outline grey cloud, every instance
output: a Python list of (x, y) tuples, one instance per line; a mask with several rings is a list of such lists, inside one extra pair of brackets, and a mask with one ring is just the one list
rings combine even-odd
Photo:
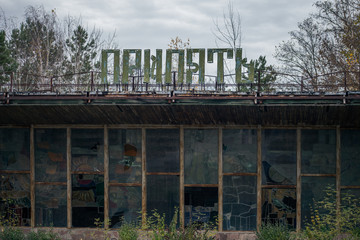
[[(103, 29), (105, 36), (116, 29), (118, 37), (118, 45), (125, 48), (166, 48), (171, 38), (178, 36), (184, 39), (190, 38), (192, 47), (215, 47), (215, 39), (211, 32), (213, 28), (213, 19), (221, 20), (223, 13), (227, 6), (227, 0), (111, 0), (104, 1), (92, 0), (35, 0), (30, 1), (20, 0), (11, 1), (7, 0), (0, 0), (1, 5), (7, 16), (17, 16), (21, 21), (26, 6), (43, 4), (46, 10), (56, 9), (58, 15), (61, 19), (67, 15), (76, 16), (82, 16), (83, 22), (90, 27), (94, 26)], [(260, 55), (267, 55), (270, 60), (275, 48), (281, 41), (289, 38), (288, 32), (297, 28), (297, 23), (306, 18), (313, 9), (312, 5), (315, 0), (243, 0), (239, 1), (234, 0), (234, 8), (240, 12), (242, 22), (243, 44), (244, 51), (249, 58), (256, 58)]]

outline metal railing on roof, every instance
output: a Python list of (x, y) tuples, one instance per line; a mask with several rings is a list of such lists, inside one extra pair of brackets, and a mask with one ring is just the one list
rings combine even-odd
[[(93, 71), (71, 74), (48, 76), (44, 76), (29, 74), (3, 73), (0, 82), (0, 92), (13, 93), (55, 94), (75, 94), (89, 92), (105, 92), (111, 94), (165, 93), (173, 91), (182, 92), (189, 92), (199, 94), (207, 94), (211, 93), (222, 94), (232, 94), (243, 95), (256, 93), (259, 94), (272, 94), (282, 92), (309, 94), (322, 93), (326, 92), (335, 93), (345, 93), (351, 91), (356, 92), (360, 92), (360, 72), (338, 72), (330, 73), (309, 78), (303, 78), (296, 76), (292, 76), (294, 80), (291, 82), (282, 82), (278, 81), (263, 83), (260, 71), (256, 76), (253, 83), (244, 79), (242, 83), (234, 83), (235, 74), (224, 75), (224, 82), (217, 82), (217, 76), (206, 75), (204, 83), (197, 83), (195, 73), (193, 83), (181, 83), (177, 82), (178, 77), (176, 72), (172, 72), (172, 83), (164, 83), (164, 74), (162, 83), (152, 80), (145, 84), (143, 75), (130, 76), (127, 83), (117, 83), (111, 82), (111, 77), (107, 83), (101, 82), (100, 76), (100, 72)], [(281, 73), (272, 73), (278, 76), (281, 75), (289, 75)]]

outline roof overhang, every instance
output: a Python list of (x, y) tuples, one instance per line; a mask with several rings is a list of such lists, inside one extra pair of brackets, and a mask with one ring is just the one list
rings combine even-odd
[(360, 128), (360, 94), (288, 94), (266, 95), (259, 96), (255, 95), (187, 94), (177, 94), (172, 92), (168, 94), (109, 94), (105, 93), (65, 95), (39, 95), (23, 94), (3, 95), (0, 99), (0, 125), (51, 125), (56, 124), (123, 125), (222, 125), (227, 126), (231, 125), (254, 126), (258, 125), (267, 126), (334, 126), (339, 125), (345, 128)]

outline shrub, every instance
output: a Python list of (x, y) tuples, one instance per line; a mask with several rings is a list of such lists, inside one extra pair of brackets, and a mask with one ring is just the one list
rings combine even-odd
[(333, 186), (328, 186), (325, 191), (325, 197), (320, 201), (314, 203), (314, 208), (312, 208), (310, 221), (305, 224), (305, 229), (304, 234), (309, 239), (324, 240), (333, 239), (340, 235), (348, 234), (352, 235), (350, 239), (359, 239), (360, 237), (360, 200), (348, 193), (342, 194), (340, 209), (337, 209), (336, 198), (336, 192)]
[(212, 240), (216, 238), (209, 232), (215, 230), (216, 226), (204, 225), (196, 223), (191, 224), (182, 229), (178, 229), (178, 209), (175, 209), (175, 213), (169, 226), (166, 226), (165, 221), (165, 215), (162, 215), (154, 211), (151, 217), (147, 218), (147, 227), (152, 230), (152, 239), (155, 240)]
[(27, 239), (30, 240), (61, 240), (61, 239), (58, 234), (54, 233), (52, 230), (48, 231), (39, 230), (38, 232), (30, 232)]
[(18, 225), (19, 221), (18, 215), (17, 215), (15, 210), (12, 206), (16, 204), (16, 201), (11, 199), (2, 199), (3, 203), (0, 209), (0, 227), (14, 227)]
[(6, 227), (2, 229), (0, 233), (0, 239), (3, 240), (24, 240), (25, 238), (25, 237), (24, 233), (20, 229), (12, 227)]
[(260, 240), (287, 240), (292, 239), (290, 230), (289, 230), (287, 226), (279, 224), (273, 224), (267, 223), (269, 224), (265, 224), (260, 227), (259, 231), (256, 232), (257, 239)]
[(119, 239), (122, 240), (135, 240), (138, 238), (138, 234), (137, 229), (134, 224), (128, 223), (124, 221), (119, 230), (118, 231)]

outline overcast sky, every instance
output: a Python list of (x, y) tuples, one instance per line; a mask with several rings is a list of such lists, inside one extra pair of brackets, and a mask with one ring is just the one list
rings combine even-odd
[[(211, 48), (216, 47), (212, 31), (214, 27), (214, 20), (221, 21), (223, 12), (227, 7), (228, 0), (109, 0), (103, 1), (91, 0), (0, 0), (0, 6), (8, 17), (16, 17), (18, 21), (22, 20), (26, 6), (31, 5), (35, 6), (43, 5), (47, 11), (54, 9), (61, 20), (68, 15), (76, 17), (81, 15), (84, 24), (101, 28), (105, 34), (116, 31), (117, 35), (117, 43), (120, 48), (160, 49), (166, 49), (170, 39), (178, 36), (183, 39), (190, 39), (191, 47), (196, 48)], [(234, 10), (240, 11), (242, 25), (242, 47), (246, 57), (253, 59), (265, 54), (270, 64), (277, 64), (273, 57), (276, 47), (281, 41), (289, 39), (289, 31), (297, 30), (297, 23), (305, 19), (310, 13), (315, 11), (313, 4), (316, 0), (233, 0)]]

